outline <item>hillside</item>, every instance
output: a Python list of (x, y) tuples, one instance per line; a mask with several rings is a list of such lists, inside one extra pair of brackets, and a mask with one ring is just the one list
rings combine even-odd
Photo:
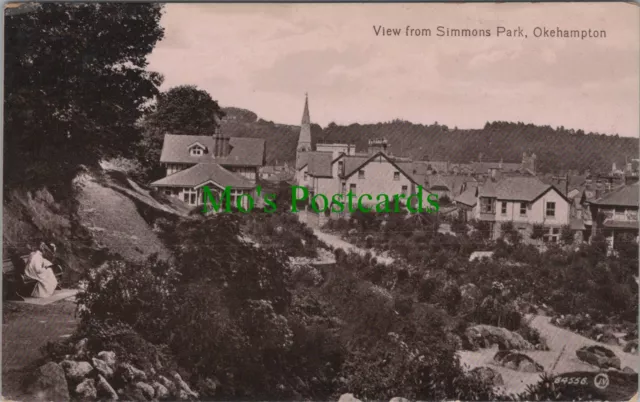
[[(592, 133), (585, 133), (581, 130), (570, 130), (562, 127), (555, 129), (549, 126), (538, 126), (531, 124), (500, 122), (487, 123), (484, 128), (473, 130), (459, 130), (440, 125), (423, 125), (397, 120), (392, 122), (362, 125), (356, 124), (345, 126), (331, 124), (324, 129), (317, 125), (312, 126), (312, 141), (345, 142), (355, 143), (358, 151), (366, 151), (368, 139), (386, 137), (391, 145), (391, 152), (421, 160), (447, 160), (460, 163), (477, 161), (481, 153), (483, 159), (488, 161), (521, 162), (522, 152), (535, 152), (537, 156), (537, 167), (540, 172), (556, 172), (569, 170), (609, 172), (614, 161), (619, 168), (624, 165), (626, 159), (638, 158), (638, 139)], [(267, 163), (271, 163), (295, 160), (295, 152), (300, 126), (283, 125), (254, 118), (254, 113), (239, 108), (225, 108), (226, 112), (236, 117), (222, 122), (222, 131), (232, 136), (266, 138), (267, 142)]]

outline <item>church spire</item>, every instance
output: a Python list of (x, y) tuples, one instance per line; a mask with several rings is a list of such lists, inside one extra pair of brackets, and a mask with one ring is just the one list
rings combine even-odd
[(311, 126), (309, 110), (308, 101), (308, 94), (305, 94), (305, 102), (301, 125), (300, 133), (299, 138), (297, 149), (297, 154), (302, 152), (306, 152), (311, 151)]

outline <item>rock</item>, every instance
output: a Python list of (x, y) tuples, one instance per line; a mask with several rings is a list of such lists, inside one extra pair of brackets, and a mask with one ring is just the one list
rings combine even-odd
[(157, 377), (160, 384), (167, 388), (171, 395), (177, 396), (178, 390), (174, 382), (165, 377), (161, 375)]
[(470, 371), (471, 375), (477, 377), (483, 382), (487, 382), (495, 386), (500, 386), (504, 385), (504, 380), (500, 373), (493, 369), (488, 367), (477, 367)]
[(585, 362), (605, 369), (610, 367), (620, 369), (621, 363), (620, 359), (616, 356), (614, 352), (605, 347), (597, 345), (591, 346), (584, 346), (575, 352), (579, 359)]
[(402, 397), (392, 397), (389, 402), (411, 402), (407, 399)]
[(98, 380), (96, 388), (97, 388), (98, 395), (103, 397), (108, 400), (114, 401), (119, 399), (118, 395), (111, 385), (107, 381), (102, 375), (98, 375)]
[(63, 369), (65, 373), (67, 379), (73, 382), (80, 382), (94, 370), (90, 363), (82, 361), (82, 362), (65, 360), (60, 363), (60, 365)]
[(147, 376), (145, 372), (132, 366), (131, 364), (126, 363), (120, 366), (122, 376), (124, 380), (129, 382), (136, 381), (147, 381)]
[(186, 382), (184, 382), (180, 375), (176, 372), (173, 377), (176, 385), (179, 389), (183, 391), (190, 397), (196, 398), (196, 400), (199, 396), (198, 393), (197, 393), (192, 390), (191, 389)]
[(347, 394), (342, 394), (339, 399), (338, 402), (361, 402), (359, 399), (355, 398), (353, 394), (349, 393), (345, 393)]
[(108, 363), (103, 360), (95, 358), (92, 358), (93, 367), (95, 368), (98, 373), (108, 379), (112, 377), (114, 373), (114, 371), (112, 367), (110, 367)]
[(624, 347), (623, 351), (626, 353), (635, 354), (637, 355), (638, 353), (638, 340), (636, 339), (628, 342)]
[(96, 399), (97, 395), (97, 391), (95, 385), (94, 380), (89, 377), (76, 386), (75, 391), (76, 395), (78, 396), (80, 400), (91, 400)]
[(501, 350), (533, 350), (534, 346), (523, 338), (520, 334), (506, 330), (508, 329), (487, 325), (475, 325), (477, 326), (470, 327), (465, 331), (465, 335), (468, 341), (473, 347), (488, 348), (493, 344), (497, 344)]
[(504, 350), (502, 350), (497, 352), (493, 360), (505, 367), (515, 371), (532, 373), (544, 371), (544, 367), (536, 362), (531, 358), (525, 354)]
[(33, 380), (29, 388), (33, 395), (35, 400), (40, 401), (55, 401), (66, 402), (70, 400), (68, 386), (63, 368), (59, 365), (53, 362), (48, 363), (39, 367), (34, 374)]
[(84, 338), (79, 341), (76, 344), (74, 348), (75, 350), (75, 357), (85, 357), (87, 353), (88, 345), (88, 338)]
[(150, 385), (146, 383), (142, 382), (136, 382), (135, 387), (141, 391), (145, 397), (149, 399), (153, 399), (155, 395), (155, 389)]
[(166, 387), (157, 381), (152, 384), (152, 386), (155, 392), (155, 397), (158, 399), (165, 399), (170, 397), (170, 393), (167, 387)]
[(102, 351), (98, 353), (97, 357), (108, 364), (113, 370), (115, 368), (116, 360), (116, 356), (115, 352), (111, 351)]
[(622, 370), (622, 372), (632, 374), (636, 374), (636, 371), (631, 368), (627, 366)]

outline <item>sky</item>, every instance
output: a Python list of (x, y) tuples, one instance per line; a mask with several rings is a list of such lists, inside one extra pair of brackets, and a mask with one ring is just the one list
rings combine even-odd
[[(173, 4), (166, 5), (161, 22), (166, 34), (149, 57), (149, 69), (164, 74), (163, 90), (178, 85), (195, 85), (207, 91), (222, 105), (249, 109), (265, 120), (288, 124), (299, 124), (307, 91), (312, 122), (325, 126), (331, 122), (341, 124), (385, 122), (398, 118), (424, 124), (438, 123), (460, 128), (482, 128), (487, 121), (517, 121), (635, 137), (640, 134), (640, 49), (640, 14), (638, 5), (622, 3), (409, 4)], [(534, 37), (535, 27), (551, 29), (606, 30), (606, 38), (571, 39)], [(437, 26), (460, 29), (490, 29), (491, 37), (436, 37)], [(496, 36), (498, 26), (516, 30), (519, 26), (527, 37)], [(376, 36), (374, 27), (401, 28), (401, 36)], [(405, 36), (407, 27), (431, 29), (432, 36)]]

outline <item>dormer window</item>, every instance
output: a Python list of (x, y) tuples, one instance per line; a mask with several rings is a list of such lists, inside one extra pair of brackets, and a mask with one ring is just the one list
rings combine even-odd
[(202, 156), (203, 154), (203, 149), (199, 147), (193, 147), (192, 149), (191, 147), (190, 154), (192, 156)]

